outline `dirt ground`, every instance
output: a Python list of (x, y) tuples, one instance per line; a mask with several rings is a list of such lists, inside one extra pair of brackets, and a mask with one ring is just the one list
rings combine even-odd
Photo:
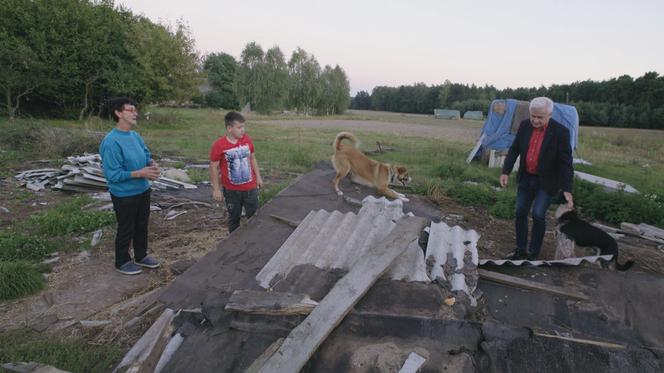
[[(160, 289), (210, 251), (227, 235), (225, 210), (212, 203), (213, 208), (188, 206), (176, 210), (188, 212), (171, 220), (165, 220), (166, 211), (155, 211), (151, 213), (149, 233), (149, 252), (162, 262), (161, 268), (154, 270), (144, 270), (143, 274), (129, 277), (116, 272), (113, 267), (115, 226), (104, 227), (102, 239), (97, 246), (82, 252), (59, 252), (59, 258), (48, 275), (47, 287), (37, 294), (17, 300), (0, 303), (0, 330), (27, 327), (39, 332), (52, 332), (65, 335), (83, 335), (97, 343), (113, 342), (128, 345), (136, 341), (157, 314), (158, 309), (150, 309)], [(73, 197), (68, 194), (56, 191), (30, 192), (15, 185), (12, 180), (5, 180), (0, 195), (0, 205), (8, 209), (10, 213), (0, 213), (0, 226), (7, 226)], [(211, 203), (209, 186), (202, 184), (195, 194), (175, 195), (178, 199), (191, 199)], [(80, 240), (89, 240), (93, 233), (80, 236)], [(159, 192), (153, 192), (153, 202), (159, 200)], [(104, 325), (95, 325), (86, 321), (102, 321)]]

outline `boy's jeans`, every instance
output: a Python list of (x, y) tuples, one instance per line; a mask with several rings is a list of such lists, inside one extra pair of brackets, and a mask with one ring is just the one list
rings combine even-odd
[(226, 206), (229, 214), (229, 233), (233, 231), (239, 227), (243, 207), (244, 207), (247, 219), (253, 216), (259, 207), (258, 194), (258, 189), (254, 189), (246, 191), (229, 190), (223, 187), (223, 192)]

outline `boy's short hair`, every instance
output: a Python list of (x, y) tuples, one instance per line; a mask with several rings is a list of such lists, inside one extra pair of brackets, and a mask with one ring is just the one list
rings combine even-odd
[(225, 126), (228, 127), (232, 126), (234, 121), (235, 122), (244, 123), (245, 119), (242, 114), (238, 112), (232, 111), (227, 113), (224, 119), (225, 123)]
[(116, 97), (108, 100), (107, 103), (106, 108), (108, 111), (108, 115), (113, 118), (116, 123), (119, 121), (119, 116), (118, 118), (114, 111), (122, 111), (125, 105), (130, 105), (137, 106), (137, 103), (133, 100), (127, 97)]

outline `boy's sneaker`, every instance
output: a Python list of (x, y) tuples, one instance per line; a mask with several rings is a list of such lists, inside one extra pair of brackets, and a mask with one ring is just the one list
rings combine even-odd
[(123, 265), (118, 268), (116, 266), (116, 271), (117, 271), (123, 274), (130, 275), (134, 275), (139, 274), (142, 272), (141, 268), (137, 266), (134, 262), (130, 261), (123, 264)]
[(148, 256), (146, 256), (140, 261), (135, 261), (136, 265), (152, 269), (160, 267), (160, 263), (156, 260)]

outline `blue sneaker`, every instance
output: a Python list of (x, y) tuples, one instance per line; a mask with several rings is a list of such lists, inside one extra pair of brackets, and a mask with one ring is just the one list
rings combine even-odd
[(123, 265), (118, 268), (116, 266), (116, 271), (117, 271), (123, 274), (130, 275), (134, 275), (139, 274), (142, 272), (141, 268), (137, 266), (134, 262), (130, 261), (123, 264)]
[(136, 265), (152, 269), (160, 267), (160, 263), (156, 260), (148, 256), (146, 256), (140, 261), (135, 261)]

